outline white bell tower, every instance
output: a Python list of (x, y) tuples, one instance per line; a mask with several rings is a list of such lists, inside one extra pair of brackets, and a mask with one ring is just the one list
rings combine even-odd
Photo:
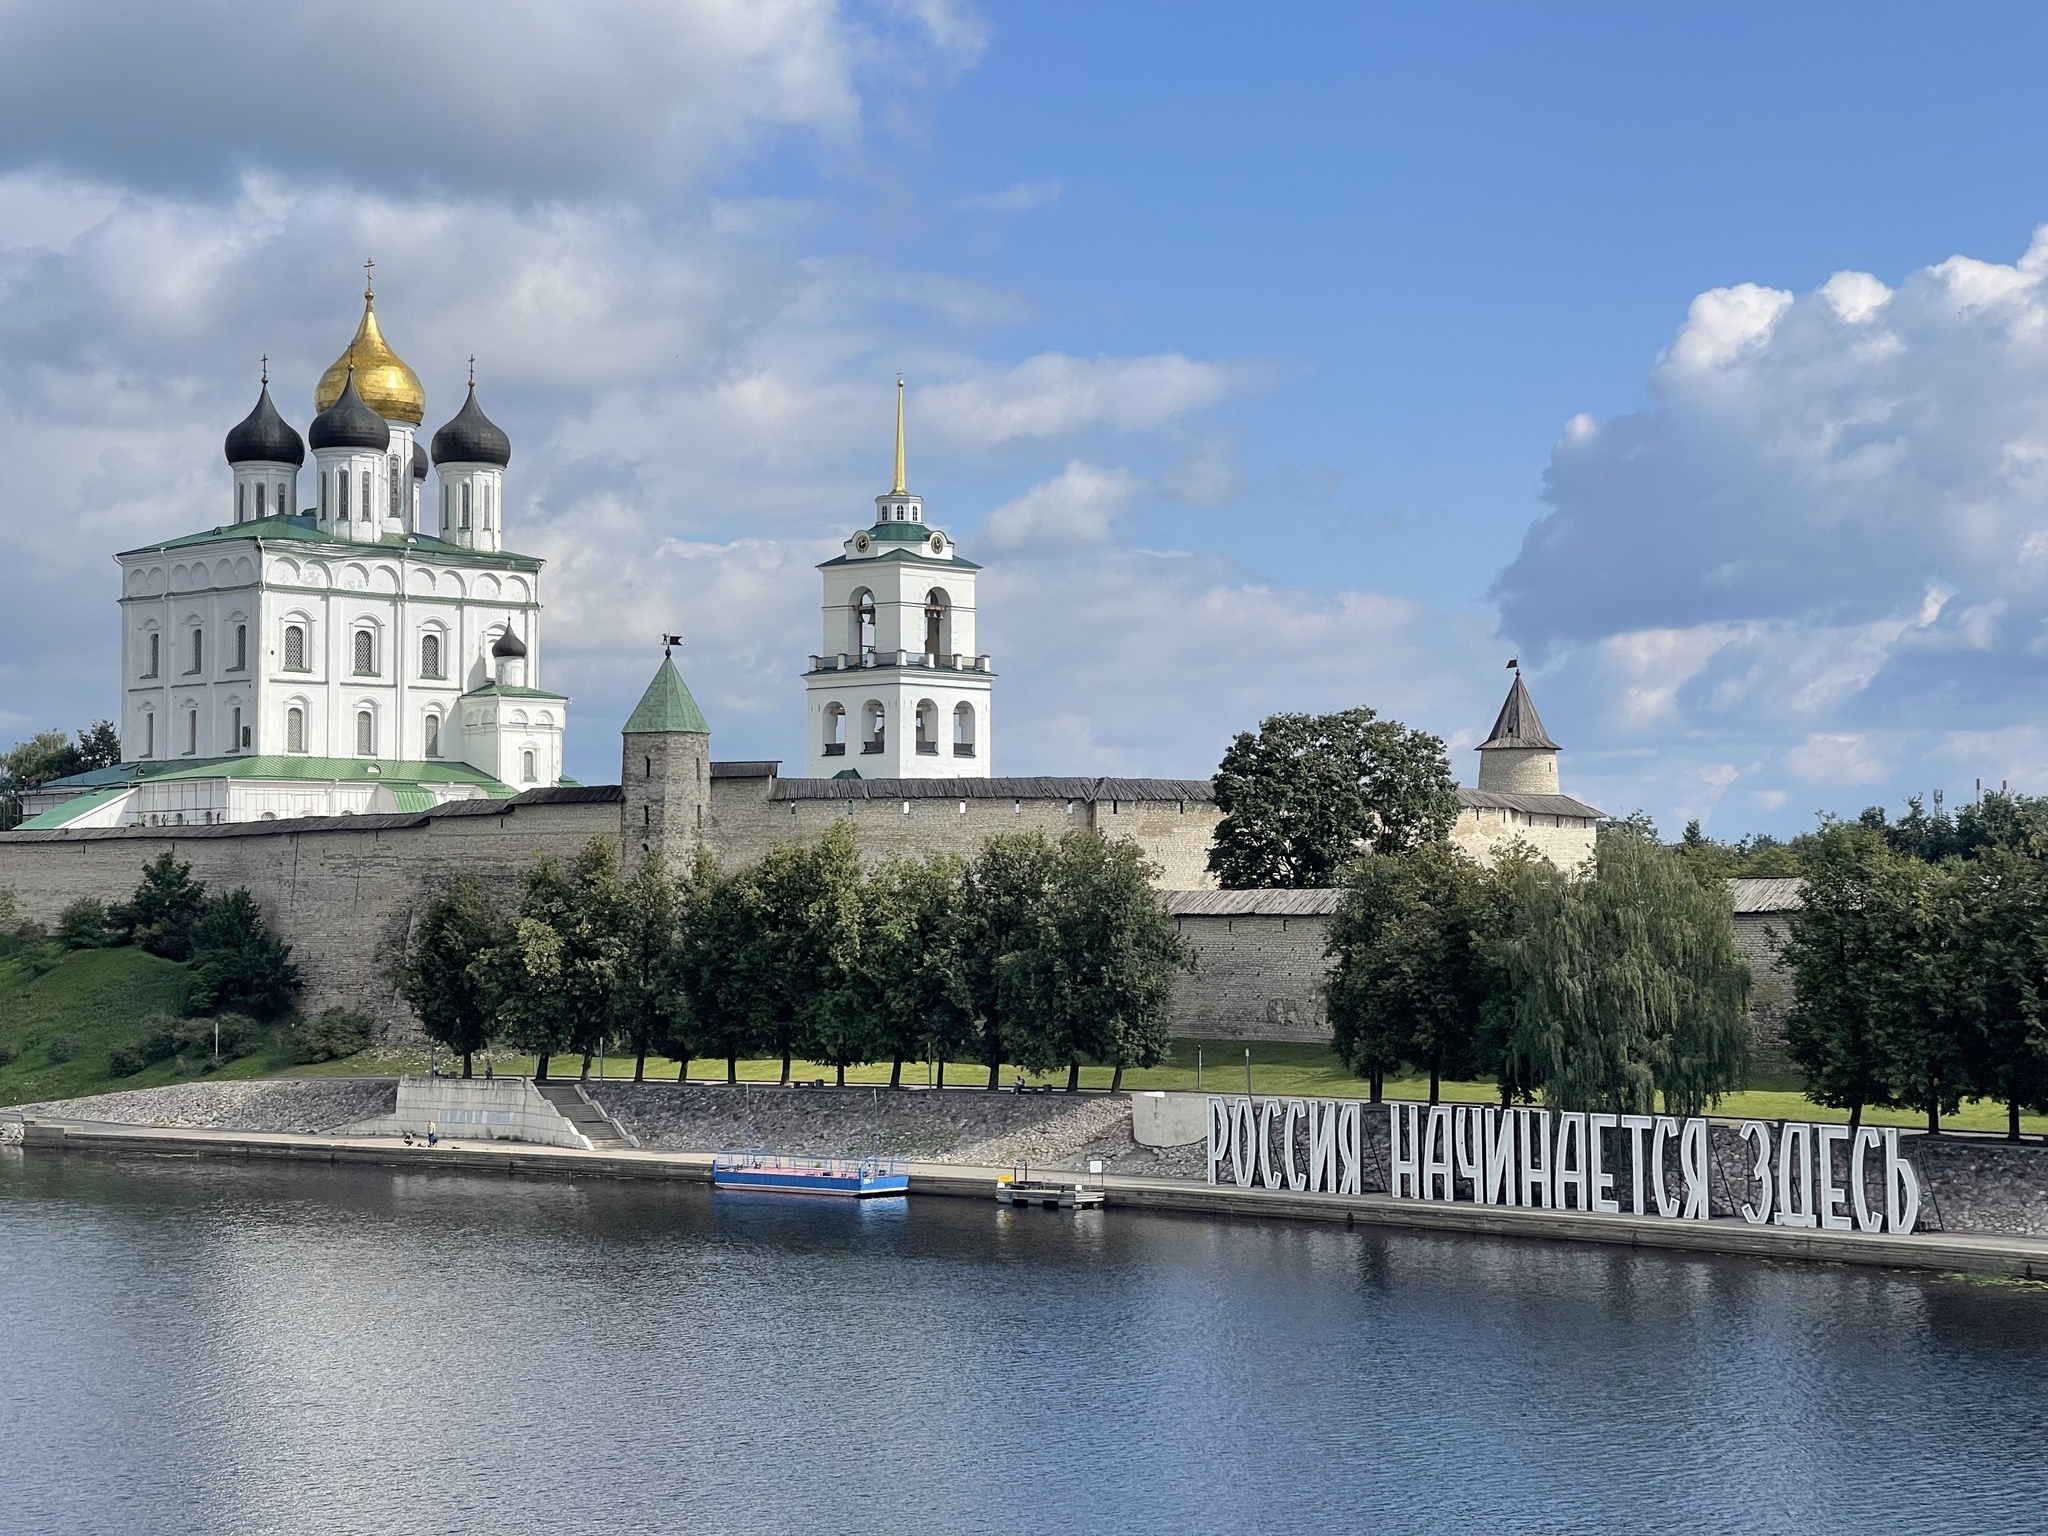
[(906, 489), (903, 380), (898, 379), (894, 484), (878, 498), (875, 523), (846, 541), (843, 554), (823, 564), (823, 653), (811, 657), (807, 675), (807, 772), (810, 777), (913, 778), (988, 777), (991, 773), (992, 659), (976, 650), (976, 564), (961, 558), (947, 534), (924, 524), (921, 498)]

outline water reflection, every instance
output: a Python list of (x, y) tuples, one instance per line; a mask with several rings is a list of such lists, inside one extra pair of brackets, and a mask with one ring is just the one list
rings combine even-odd
[(1528, 1532), (1975, 1530), (2009, 1528), (2048, 1496), (2048, 1291), (1881, 1273), (1308, 1226), (1009, 1209), (967, 1201), (849, 1203), (666, 1187), (14, 1155), (0, 1156), (0, 1444), (14, 1529), (252, 1533), (274, 1531), (1162, 1532), (1289, 1529)]

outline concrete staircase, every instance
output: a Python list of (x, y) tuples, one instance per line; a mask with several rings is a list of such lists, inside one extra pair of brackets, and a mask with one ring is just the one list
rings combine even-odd
[(539, 1094), (549, 1102), (574, 1129), (588, 1140), (593, 1150), (611, 1150), (637, 1147), (637, 1141), (594, 1105), (578, 1081), (551, 1081), (533, 1084)]

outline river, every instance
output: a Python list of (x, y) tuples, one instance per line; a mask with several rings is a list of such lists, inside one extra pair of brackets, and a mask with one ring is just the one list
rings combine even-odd
[(4, 1150), (0, 1176), (0, 1525), (19, 1532), (600, 1533), (1399, 1532), (1969, 1532), (2048, 1529), (2048, 1289), (1861, 1270), (1114, 1211), (1071, 1216), (939, 1198), (863, 1206), (672, 1187), (38, 1154)]

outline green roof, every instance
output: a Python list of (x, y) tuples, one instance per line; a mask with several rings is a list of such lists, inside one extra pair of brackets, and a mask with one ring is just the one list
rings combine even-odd
[(463, 697), (470, 698), (492, 696), (539, 699), (567, 702), (567, 696), (530, 688), (506, 685), (495, 682), (488, 682), (467, 692)]
[(710, 728), (671, 659), (667, 655), (646, 691), (622, 728), (626, 734), (685, 733), (710, 734)]
[(180, 550), (200, 546), (258, 539), (326, 546), (336, 549), (383, 549), (488, 566), (537, 571), (543, 562), (537, 558), (508, 551), (479, 551), (452, 544), (426, 534), (385, 534), (374, 540), (346, 540), (321, 531), (310, 518), (295, 516), (276, 516), (227, 525), (123, 552), (126, 556)]
[(122, 789), (146, 781), (189, 778), (274, 779), (383, 783), (388, 785), (461, 784), (483, 786), (490, 794), (502, 789), (508, 795), (516, 791), (471, 765), (449, 761), (337, 758), (294, 755), (256, 755), (198, 760), (140, 760), (79, 774), (38, 786), (43, 789), (65, 787), (82, 793), (105, 789)]
[(68, 825), (90, 812), (127, 793), (128, 785), (117, 785), (98, 789), (76, 797), (20, 823), (18, 830), (38, 830), (59, 829)]

